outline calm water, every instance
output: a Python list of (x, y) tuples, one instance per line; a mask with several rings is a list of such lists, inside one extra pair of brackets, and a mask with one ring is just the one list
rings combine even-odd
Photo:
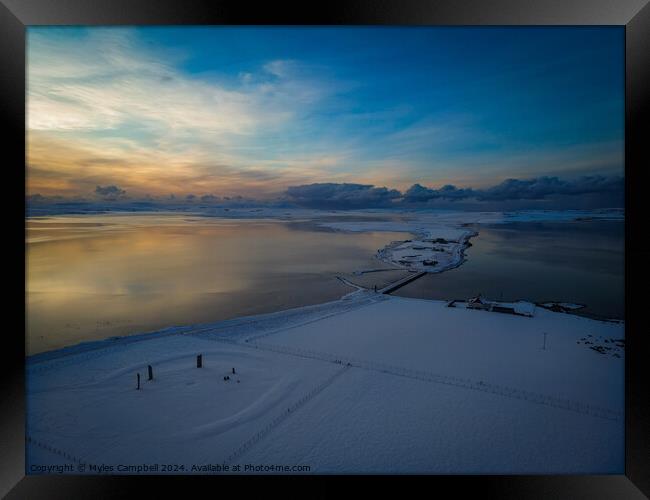
[(255, 220), (230, 220), (172, 215), (119, 215), (115, 216), (72, 216), (29, 220), (27, 254), (27, 351), (31, 354), (83, 341), (152, 330), (165, 326), (215, 321), (245, 315), (261, 313), (333, 300), (353, 290), (337, 280), (334, 275), (382, 265), (373, 258), (377, 250), (392, 240), (406, 238), (405, 233), (342, 233), (326, 232), (309, 225)]
[(595, 222), (547, 223), (517, 223), (476, 227), (480, 234), (471, 240), (473, 245), (466, 253), (467, 261), (460, 267), (438, 275), (426, 276), (396, 291), (394, 295), (436, 299), (467, 298), (480, 293), (488, 298), (510, 300), (525, 299), (537, 302), (554, 301), (581, 303), (588, 306), (581, 313), (604, 318), (624, 318), (624, 222)]
[[(27, 266), (27, 351), (31, 354), (84, 341), (153, 330), (167, 326), (207, 322), (279, 310), (333, 300), (352, 290), (334, 278), (338, 273), (366, 287), (381, 286), (404, 275), (404, 271), (377, 272), (355, 277), (353, 270), (390, 268), (374, 258), (376, 251), (391, 241), (410, 238), (406, 233), (342, 233), (321, 230), (307, 221), (290, 223), (256, 220), (235, 220), (174, 215), (127, 215), (36, 218), (28, 220)], [(480, 234), (466, 253), (468, 260), (459, 268), (437, 275), (428, 275), (398, 290), (394, 295), (435, 299), (466, 298), (480, 293), (489, 298), (508, 300), (562, 301), (586, 304), (585, 314), (611, 318), (624, 318), (624, 231), (622, 222), (580, 222), (576, 223), (520, 223), (476, 227)]]

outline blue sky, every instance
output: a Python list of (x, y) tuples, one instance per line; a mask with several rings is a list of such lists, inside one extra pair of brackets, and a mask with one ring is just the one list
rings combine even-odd
[(624, 128), (624, 31), (621, 27), (485, 28), (365, 27), (295, 28), (255, 27), (28, 28), (28, 193), (85, 197), (98, 185), (115, 185), (131, 196), (206, 195), (269, 198), (281, 196), (289, 186), (317, 183), (363, 183), (405, 191), (416, 182), (434, 190), (447, 184), (483, 190), (509, 179), (530, 179), (548, 176), (571, 180), (584, 176), (623, 176)]

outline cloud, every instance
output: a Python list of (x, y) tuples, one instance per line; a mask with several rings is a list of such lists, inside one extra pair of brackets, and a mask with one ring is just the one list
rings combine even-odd
[[(371, 106), (356, 99), (382, 82), (358, 80), (354, 73), (338, 71), (335, 59), (326, 63), (316, 57), (297, 61), (290, 52), (265, 51), (270, 57), (242, 63), (233, 74), (226, 69), (193, 73), (183, 59), (197, 55), (151, 41), (141, 30), (126, 28), (94, 28), (85, 30), (35, 27), (28, 30), (27, 105), (28, 192), (51, 196), (86, 196), (97, 186), (120, 185), (134, 200), (150, 192), (155, 196), (192, 193), (215, 193), (221, 196), (243, 193), (247, 198), (272, 199), (293, 185), (287, 199), (304, 204), (327, 204), (346, 207), (444, 203), (522, 201), (541, 201), (564, 195), (596, 197), (620, 192), (609, 178), (592, 177), (577, 184), (544, 175), (608, 174), (622, 172), (623, 139), (594, 143), (565, 142), (532, 148), (494, 133), (473, 108), (419, 110), (419, 106), (397, 95), (395, 101), (381, 99)], [(341, 188), (295, 189), (325, 181), (353, 183)], [(503, 178), (524, 175), (535, 178), (527, 180), (510, 179), (493, 186)], [(403, 200), (397, 190), (373, 186), (390, 185), (404, 191)]]
[(137, 30), (126, 28), (95, 28), (83, 30), (33, 28), (28, 32), (27, 138), (28, 160), (28, 191), (49, 195), (80, 196), (93, 189), (95, 185), (118, 184), (128, 190), (130, 196), (176, 192), (232, 194), (231, 188), (251, 196), (276, 196), (290, 185), (315, 182), (333, 154), (330, 144), (313, 143), (304, 136), (316, 110), (327, 105), (331, 97), (341, 92), (340, 83), (328, 73), (328, 68), (309, 65), (300, 61), (276, 59), (255, 61), (236, 82), (216, 73), (192, 73), (182, 68), (184, 55), (171, 48), (148, 43)]
[(280, 78), (288, 77), (293, 71), (295, 66), (295, 62), (290, 60), (273, 60), (264, 65), (263, 69), (270, 74)]
[[(403, 193), (397, 190), (384, 187), (378, 188), (372, 185), (341, 183), (320, 183), (288, 187), (286, 194), (287, 199), (297, 205), (316, 208), (330, 208), (344, 209), (386, 207), (439, 207), (446, 206), (464, 209), (473, 207), (494, 210), (525, 207), (527, 203), (542, 201), (548, 204), (559, 200), (564, 208), (571, 206), (583, 208), (589, 206), (597, 207), (622, 206), (624, 191), (624, 177), (584, 176), (570, 180), (553, 177), (542, 177), (530, 179), (507, 179), (497, 185), (484, 189), (460, 188), (450, 184), (437, 188), (429, 188), (416, 183)], [(460, 201), (472, 202), (461, 206)]]
[(404, 194), (403, 201), (407, 203), (424, 203), (434, 200), (453, 200), (474, 199), (481, 201), (543, 200), (549, 198), (567, 195), (577, 196), (590, 194), (603, 195), (611, 195), (622, 194), (624, 190), (624, 178), (617, 176), (584, 176), (571, 180), (561, 179), (557, 177), (544, 176), (530, 179), (507, 179), (497, 185), (484, 189), (458, 188), (452, 185), (446, 185), (438, 189), (424, 187), (419, 184), (412, 185)]
[(449, 184), (438, 188), (429, 188), (416, 183), (403, 193), (395, 189), (355, 183), (315, 183), (288, 187), (283, 196), (272, 199), (256, 199), (239, 195), (219, 197), (211, 194), (199, 195), (190, 194), (153, 196), (149, 195), (126, 197), (126, 191), (115, 185), (96, 186), (94, 200), (81, 197), (67, 197), (34, 193), (26, 197), (28, 205), (40, 214), (78, 212), (78, 211), (171, 209), (178, 210), (202, 208), (208, 210), (218, 207), (304, 207), (322, 209), (348, 210), (370, 208), (475, 210), (498, 211), (541, 209), (585, 209), (624, 208), (624, 177), (585, 176), (581, 178), (565, 179), (554, 177), (544, 177), (529, 179), (508, 179), (497, 185), (484, 189), (460, 188)]
[(240, 86), (213, 76), (192, 74), (178, 68), (183, 59), (170, 49), (156, 50), (142, 41), (134, 29), (94, 28), (77, 37), (64, 30), (30, 30), (28, 42), (27, 124), (29, 130), (64, 132), (134, 131), (177, 146), (180, 140), (207, 147), (211, 144), (220, 149), (269, 130), (279, 130), (293, 118), (310, 112), (309, 107), (333, 92), (334, 84), (303, 68), (298, 61), (273, 60), (243, 73)]
[(508, 179), (497, 185), (487, 189), (477, 192), (477, 199), (482, 200), (494, 201), (515, 200), (539, 200), (552, 196), (563, 195), (610, 194), (622, 193), (624, 189), (624, 181), (622, 177), (584, 176), (574, 180), (563, 180), (557, 177), (549, 177), (545, 176), (526, 180)]
[(115, 185), (104, 186), (104, 187), (98, 185), (95, 189), (95, 194), (105, 200), (112, 200), (120, 198), (126, 195), (126, 191), (122, 189)]
[[(120, 140), (103, 140), (101, 146), (90, 140), (67, 141), (62, 137), (44, 136), (45, 132), (33, 131), (29, 133), (27, 152), (28, 165), (27, 176), (27, 190), (31, 194), (75, 196), (85, 195), (99, 186), (115, 184), (128, 191), (133, 198), (149, 193), (155, 196), (184, 193), (224, 195), (242, 194), (259, 198), (275, 197), (284, 191), (288, 185), (302, 184), (316, 181), (318, 172), (310, 167), (309, 158), (299, 159), (294, 164), (272, 161), (241, 165), (235, 158), (215, 158), (197, 151), (185, 153), (165, 153)], [(120, 148), (128, 148), (128, 155), (121, 155)], [(300, 159), (309, 167), (301, 167)], [(101, 161), (91, 161), (97, 157)]]
[(30, 62), (28, 66), (28, 129), (33, 130), (72, 131), (95, 131), (120, 129), (135, 124), (159, 136), (166, 135), (181, 137), (187, 134), (215, 137), (224, 134), (249, 134), (257, 127), (287, 115), (262, 100), (260, 92), (253, 88), (246, 91), (229, 89), (217, 83), (190, 77), (178, 71), (168, 57), (161, 57), (143, 46), (133, 32), (127, 29), (98, 29), (90, 30), (81, 43), (76, 37), (55, 36), (41, 32), (30, 33), (28, 49)]
[(401, 193), (397, 190), (384, 187), (375, 187), (370, 185), (347, 183), (317, 183), (307, 185), (293, 186), (289, 187), (286, 192), (287, 198), (298, 205), (313, 208), (344, 209), (382, 207), (391, 206), (392, 202), (401, 197)]
[(407, 203), (421, 203), (436, 199), (455, 200), (470, 198), (475, 196), (475, 190), (458, 188), (452, 185), (446, 185), (438, 189), (427, 188), (422, 186), (419, 184), (414, 184), (404, 193), (403, 200)]

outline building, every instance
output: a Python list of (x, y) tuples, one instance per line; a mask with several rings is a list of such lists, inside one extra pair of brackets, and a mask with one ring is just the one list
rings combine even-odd
[(467, 308), (471, 309), (486, 310), (490, 310), (491, 306), (493, 305), (485, 302), (481, 299), (480, 295), (477, 296), (468, 300), (467, 304)]

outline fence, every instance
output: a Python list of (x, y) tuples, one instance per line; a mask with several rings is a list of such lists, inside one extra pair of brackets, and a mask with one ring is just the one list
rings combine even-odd
[(448, 385), (495, 394), (506, 397), (523, 400), (552, 407), (589, 415), (610, 420), (618, 420), (622, 418), (622, 412), (575, 401), (525, 390), (463, 378), (395, 366), (388, 364), (304, 349), (256, 342), (248, 344), (252, 347), (284, 354), (332, 362), (350, 363), (351, 366), (408, 378)]

